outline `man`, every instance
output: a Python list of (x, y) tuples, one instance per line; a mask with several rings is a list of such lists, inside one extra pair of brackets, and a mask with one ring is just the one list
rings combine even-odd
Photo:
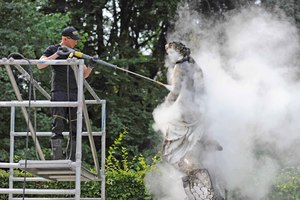
[[(51, 144), (53, 156), (53, 160), (58, 160), (63, 159), (63, 152), (62, 148), (63, 138), (62, 132), (64, 131), (64, 124), (67, 123), (69, 124), (69, 138), (67, 152), (67, 158), (75, 161), (76, 135), (76, 130), (77, 108), (72, 108), (54, 107), (51, 109), (52, 117), (52, 129)], [(70, 66), (66, 65), (52, 65), (51, 94), (51, 101), (77, 101), (77, 85), (75, 77), (74, 72)], [(72, 49), (76, 46), (80, 36), (75, 28), (70, 26), (65, 28), (62, 32), (62, 36), (60, 44), (56, 45), (52, 45), (47, 48), (44, 52), (40, 59), (41, 60), (68, 59), (68, 55), (60, 50), (64, 46)], [(85, 78), (89, 76), (92, 70), (92, 67), (84, 66), (84, 76)], [(37, 64), (38, 69), (43, 69), (47, 67), (47, 64)]]

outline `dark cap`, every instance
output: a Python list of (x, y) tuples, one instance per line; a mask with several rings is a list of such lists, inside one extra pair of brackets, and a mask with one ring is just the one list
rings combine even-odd
[(78, 32), (74, 27), (70, 26), (71, 27), (66, 27), (62, 32), (62, 36), (69, 37), (74, 40), (79, 40), (80, 38), (80, 36)]

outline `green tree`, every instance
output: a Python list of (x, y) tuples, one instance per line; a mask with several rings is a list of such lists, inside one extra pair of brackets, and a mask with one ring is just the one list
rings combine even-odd
[[(59, 14), (61, 13), (45, 15), (39, 12), (39, 9), (45, 1), (15, 0), (6, 0), (0, 2), (0, 10), (2, 17), (0, 25), (0, 58), (7, 57), (21, 58), (19, 56), (13, 53), (19, 53), (30, 59), (35, 59), (41, 56), (42, 52), (48, 45), (56, 42), (59, 38), (60, 32), (69, 20), (68, 15)], [(15, 100), (16, 98), (5, 69), (2, 65), (0, 68), (0, 87), (1, 91), (0, 100), (5, 101)], [(0, 126), (1, 126), (0, 133), (0, 137), (3, 138), (8, 137), (9, 133), (10, 115), (10, 109), (1, 107)], [(28, 83), (18, 78), (19, 73), (12, 67), (13, 72), (18, 83), (21, 94), (24, 99), (28, 99)], [(50, 78), (49, 73), (43, 73), (37, 70), (32, 65), (31, 68), (38, 79), (41, 83), (42, 86), (47, 86), (49, 89)], [(16, 130), (26, 130), (26, 123), (22, 120), (23, 116), (17, 108), (16, 117)], [(40, 112), (37, 118), (44, 126), (48, 118), (44, 112)], [(8, 149), (1, 149), (6, 147), (6, 145), (2, 145), (0, 149), (8, 151)], [(29, 71), (29, 68), (24, 68)]]
[(7, 57), (11, 53), (16, 52), (21, 53), (25, 56), (29, 58), (38, 58), (45, 47), (49, 44), (56, 42), (62, 27), (64, 27), (69, 20), (68, 15), (56, 14), (43, 15), (39, 11), (40, 6), (46, 3), (42, 1), (18, 0), (6, 0), (0, 2), (0, 9), (2, 16), (2, 20), (0, 26), (0, 57)]

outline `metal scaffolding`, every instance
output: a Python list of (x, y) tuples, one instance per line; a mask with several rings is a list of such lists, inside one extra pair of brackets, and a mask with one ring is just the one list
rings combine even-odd
[[(9, 101), (0, 101), (0, 107), (11, 107), (10, 132), (10, 156), (9, 163), (0, 162), (0, 168), (5, 168), (9, 169), (9, 188), (0, 188), (0, 194), (8, 194), (10, 200), (24, 199), (15, 197), (16, 194), (35, 195), (70, 195), (71, 197), (46, 198), (26, 197), (25, 199), (38, 200), (58, 200), (62, 199), (67, 200), (80, 200), (84, 199), (91, 200), (105, 200), (105, 143), (106, 133), (105, 129), (106, 111), (106, 101), (100, 99), (91, 87), (84, 79), (84, 60), (75, 59), (59, 60), (27, 60), (23, 59), (19, 60), (2, 58), (0, 61), (0, 67), (4, 66), (6, 70), (17, 99)], [(27, 110), (28, 107), (77, 107), (77, 128), (76, 151), (76, 161), (66, 160), (46, 160), (39, 142), (38, 138), (46, 136), (51, 136), (51, 132), (39, 132), (35, 130)], [(64, 101), (50, 101), (50, 96), (30, 75), (22, 66), (30, 67), (37, 64), (60, 65), (70, 65), (74, 71), (78, 87), (78, 100), (74, 102)], [(75, 181), (75, 189), (50, 189), (14, 188), (14, 182), (25, 180), (23, 177), (14, 177), (14, 169), (20, 169), (25, 170), (36, 176), (26, 178), (26, 181)], [(14, 159), (15, 143), (15, 137), (25, 136), (28, 135), (33, 139), (38, 157), (38, 160), (21, 160), (15, 164)], [(45, 100), (23, 100), (13, 72), (12, 67), (24, 78), (31, 82), (34, 87), (47, 99)], [(92, 155), (96, 171), (94, 174), (82, 166), (82, 136), (88, 136)], [(81, 198), (81, 181), (101, 181), (101, 197), (85, 198)], [(101, 105), (101, 131), (93, 132), (91, 126), (87, 109), (87, 104), (96, 105)], [(22, 113), (28, 126), (28, 131), (21, 132), (15, 131), (15, 117), (16, 107), (21, 108)], [(101, 154), (99, 162), (96, 150), (96, 146), (94, 140), (94, 136), (101, 136)], [(85, 87), (94, 99), (85, 101), (83, 88)], [(82, 125), (84, 118), (87, 131), (83, 132)], [(65, 132), (62, 134), (66, 135), (69, 134)]]

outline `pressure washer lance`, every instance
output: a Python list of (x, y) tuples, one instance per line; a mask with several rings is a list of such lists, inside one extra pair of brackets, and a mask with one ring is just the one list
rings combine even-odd
[(102, 60), (85, 54), (81, 52), (75, 50), (71, 48), (64, 46), (60, 47), (59, 47), (58, 51), (60, 55), (68, 55), (72, 53), (75, 57), (84, 59), (91, 60), (102, 65), (114, 68), (119, 70), (124, 71), (139, 77), (163, 86), (169, 90), (172, 90), (172, 86), (170, 85), (164, 84), (158, 81), (156, 81), (150, 78), (134, 72), (121, 68), (115, 65), (109, 63)]

